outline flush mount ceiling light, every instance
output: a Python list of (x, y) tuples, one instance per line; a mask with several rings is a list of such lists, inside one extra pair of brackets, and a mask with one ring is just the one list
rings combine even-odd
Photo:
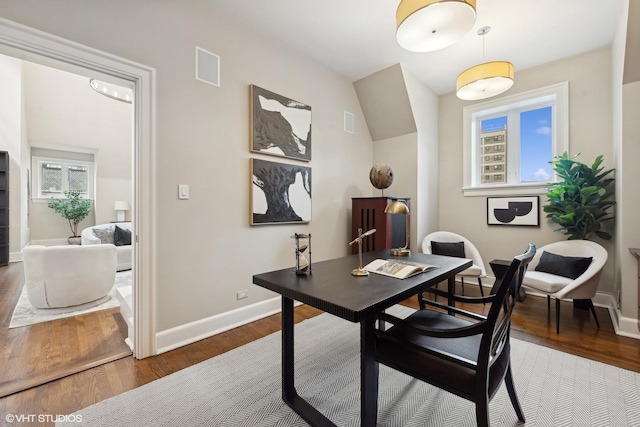
[(476, 0), (401, 0), (396, 12), (397, 30), (396, 37), (400, 46), (410, 51), (417, 52), (429, 52), (441, 49), (453, 44), (463, 37), (473, 26), (476, 18)]
[[(514, 68), (512, 63), (504, 61), (493, 61), (474, 66), (464, 71), (457, 77), (456, 92), (457, 97), (464, 100), (479, 100), (495, 96), (506, 91), (511, 88), (514, 82)], [(484, 27), (478, 30), (478, 35), (483, 36), (483, 59), (484, 57), (484, 35), (490, 31), (490, 27)]]
[(97, 92), (112, 99), (131, 104), (132, 102), (132, 90), (113, 84), (96, 80), (94, 79), (90, 79), (90, 86)]

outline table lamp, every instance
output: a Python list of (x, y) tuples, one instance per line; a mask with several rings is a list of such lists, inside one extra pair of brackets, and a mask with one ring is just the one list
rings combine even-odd
[(384, 213), (391, 214), (398, 214), (405, 215), (406, 219), (405, 230), (406, 230), (405, 243), (404, 247), (393, 249), (391, 249), (391, 255), (396, 256), (406, 256), (410, 255), (410, 251), (407, 247), (409, 242), (409, 208), (405, 202), (401, 200), (396, 200), (391, 203), (385, 208)]
[(129, 210), (129, 205), (127, 201), (115, 201), (114, 205), (114, 209), (117, 213), (117, 221), (120, 222), (124, 222), (125, 220), (125, 211)]

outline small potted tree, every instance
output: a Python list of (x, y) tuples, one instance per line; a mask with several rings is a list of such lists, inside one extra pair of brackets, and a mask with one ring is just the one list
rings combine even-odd
[(80, 244), (81, 240), (78, 234), (78, 224), (89, 215), (91, 208), (92, 200), (88, 199), (82, 199), (80, 196), (80, 192), (76, 190), (63, 191), (67, 199), (53, 198), (48, 201), (48, 207), (52, 208), (56, 213), (60, 213), (64, 218), (68, 220), (72, 232), (72, 236), (68, 237), (69, 244)]

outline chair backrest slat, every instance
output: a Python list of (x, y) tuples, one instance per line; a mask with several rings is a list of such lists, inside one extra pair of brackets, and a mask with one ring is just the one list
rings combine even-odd
[(487, 327), (492, 333), (485, 332), (480, 347), (478, 358), (478, 366), (488, 366), (488, 361), (500, 353), (504, 347), (504, 344), (509, 337), (510, 325), (511, 318), (516, 301), (516, 295), (518, 294), (526, 268), (529, 263), (534, 256), (536, 251), (535, 245), (529, 244), (528, 250), (523, 254), (515, 257), (509, 267), (495, 293), (495, 297), (486, 319)]

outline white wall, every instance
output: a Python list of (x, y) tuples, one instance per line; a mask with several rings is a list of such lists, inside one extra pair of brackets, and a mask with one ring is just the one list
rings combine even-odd
[[(47, 200), (34, 198), (37, 194), (34, 181), (32, 200), (29, 204), (30, 214), (30, 227), (32, 238), (31, 244), (42, 244), (44, 240), (50, 240), (62, 241), (73, 234), (68, 220), (48, 207)], [(29, 146), (29, 150), (32, 157), (58, 158), (74, 160), (86, 161), (90, 162), (94, 160), (94, 154), (81, 153), (64, 151), (34, 147)], [(83, 228), (96, 224), (94, 207), (87, 217), (79, 223), (78, 232), (80, 233)], [(33, 177), (37, 170), (30, 158), (24, 165), (32, 170), (31, 176)]]
[[(486, 206), (486, 197), (464, 197), (461, 190), (463, 183), (462, 157), (463, 153), (462, 112), (463, 107), (474, 103), (460, 100), (453, 93), (440, 97), (439, 133), (440, 185), (440, 228), (461, 234), (472, 240), (482, 254), (487, 271), (491, 271), (488, 263), (493, 259), (509, 258), (525, 250), (529, 241), (539, 247), (550, 242), (567, 239), (564, 235), (552, 232), (557, 226), (545, 218), (545, 214), (541, 211), (541, 226), (537, 228), (500, 226), (487, 227)], [(570, 154), (582, 153), (578, 159), (590, 165), (598, 154), (604, 155), (603, 166), (607, 169), (614, 168), (611, 82), (612, 78), (611, 49), (605, 48), (522, 71), (516, 71), (514, 86), (502, 96), (506, 96), (565, 81), (569, 81), (569, 116)], [(614, 241), (599, 242), (609, 251), (610, 257), (604, 270), (599, 290), (613, 293)], [(546, 197), (542, 193), (540, 197), (541, 204), (546, 203)]]
[[(416, 251), (416, 219), (419, 215), (415, 206), (418, 198), (416, 181), (418, 152), (417, 147), (418, 133), (412, 133), (396, 137), (375, 141), (373, 144), (373, 164), (384, 163), (390, 166), (394, 173), (393, 185), (383, 191), (385, 196), (410, 198), (410, 248)], [(376, 189), (370, 185), (371, 189), (371, 195), (377, 197), (382, 195), (381, 190)]]
[(17, 249), (20, 251), (15, 253), (15, 260), (22, 260), (22, 254), (21, 250), (28, 244), (31, 238), (29, 221), (30, 215), (30, 199), (31, 171), (30, 167), (25, 168), (23, 165), (29, 165), (31, 156), (30, 148), (28, 143), (26, 117), (25, 94), (25, 89), (24, 84), (21, 84), (21, 113), (21, 157), (20, 161), (21, 169), (21, 189), (19, 195), (19, 204), (21, 211), (20, 220), (18, 224), (20, 232), (20, 240)]
[[(622, 138), (623, 116), (623, 104), (622, 93), (625, 57), (625, 42), (627, 30), (628, 10), (628, 4), (626, 4), (621, 15), (611, 48), (612, 62), (612, 114), (614, 155), (618, 179), (615, 183), (615, 191), (618, 196), (617, 204), (615, 208), (616, 214), (615, 232), (617, 236), (621, 236), (625, 219), (625, 215), (622, 208), (626, 205), (624, 199), (619, 196), (623, 194), (623, 187), (629, 184), (622, 178), (626, 172), (626, 168), (623, 162), (623, 143)], [(626, 257), (620, 245), (621, 239), (617, 239), (617, 244), (615, 245), (616, 261), (614, 266), (615, 274), (614, 294), (618, 305), (621, 292), (621, 283), (626, 280), (624, 276), (628, 278), (630, 273), (627, 267), (627, 273), (622, 273), (621, 265)]]
[[(368, 175), (372, 158), (371, 140), (351, 82), (301, 54), (292, 52), (205, 0), (190, 1), (187, 8), (183, 3), (166, 0), (92, 2), (29, 0), (4, 6), (3, 17), (155, 68), (157, 72), (156, 132), (157, 236), (157, 330), (161, 331), (273, 297), (272, 293), (251, 284), (253, 274), (294, 265), (292, 233), (311, 232), (313, 236), (313, 262), (343, 256), (349, 252), (351, 198), (370, 194)], [(262, 156), (249, 153), (249, 84), (254, 84), (312, 106), (313, 137), (312, 148), (312, 221), (309, 225), (249, 226), (249, 158)], [(194, 48), (196, 44), (221, 56), (221, 88), (194, 80)], [(355, 114), (355, 134), (343, 132), (343, 113), (346, 109)], [(177, 184), (190, 184), (190, 200), (177, 200)], [(236, 290), (249, 289), (249, 299), (236, 300)]]
[(631, 64), (638, 61), (636, 57), (628, 57), (634, 52), (626, 44), (628, 40), (628, 24), (633, 25), (628, 19), (638, 19), (630, 15), (628, 2), (624, 8), (612, 47), (613, 74), (612, 79), (614, 135), (613, 139), (617, 169), (616, 192), (617, 196), (616, 217), (616, 285), (615, 293), (619, 296), (619, 306), (621, 314), (618, 327), (623, 333), (638, 334), (640, 315), (639, 311), (638, 264), (639, 260), (629, 252), (629, 248), (640, 248), (640, 223), (637, 210), (640, 205), (640, 194), (637, 190), (637, 183), (640, 179), (640, 170), (637, 165), (640, 154), (639, 127), (640, 83), (623, 84), (626, 70), (632, 70)]
[(620, 202), (617, 211), (621, 217), (622, 224), (618, 239), (618, 248), (620, 252), (621, 307), (622, 317), (640, 319), (639, 309), (640, 305), (638, 283), (638, 259), (629, 253), (628, 248), (640, 248), (640, 222), (638, 218), (638, 206), (640, 206), (640, 193), (637, 187), (640, 177), (640, 169), (637, 162), (640, 158), (640, 98), (640, 81), (623, 85), (622, 102), (623, 113), (622, 118), (622, 148), (621, 165), (622, 173), (618, 175), (622, 182), (619, 195)]
[[(93, 152), (97, 175), (95, 188), (94, 213), (80, 223), (79, 230), (96, 224), (107, 223), (116, 219), (116, 214), (113, 208), (115, 200), (126, 200), (132, 205), (132, 134), (133, 112), (132, 105), (110, 99), (97, 93), (90, 87), (89, 78), (25, 61), (24, 68), (25, 102), (28, 140), (32, 143), (53, 147), (77, 147), (81, 151)], [(66, 220), (46, 206), (46, 201), (33, 200), (31, 207), (31, 239), (36, 240), (68, 237), (71, 231)], [(131, 217), (128, 211), (127, 219)]]
[[(394, 182), (389, 188), (384, 190), (384, 195), (411, 198), (411, 222), (410, 247), (419, 252), (423, 236), (438, 228), (438, 97), (423, 83), (399, 63), (357, 81), (353, 83), (361, 103), (373, 141), (373, 164), (386, 163), (394, 170)], [(372, 188), (372, 196), (380, 196), (382, 191)]]
[(422, 241), (427, 234), (438, 229), (439, 225), (439, 175), (438, 142), (438, 97), (423, 83), (414, 75), (403, 67), (403, 74), (409, 97), (413, 116), (417, 127), (417, 139), (415, 196), (413, 206), (413, 211), (411, 228), (412, 232), (413, 249), (421, 252)]

